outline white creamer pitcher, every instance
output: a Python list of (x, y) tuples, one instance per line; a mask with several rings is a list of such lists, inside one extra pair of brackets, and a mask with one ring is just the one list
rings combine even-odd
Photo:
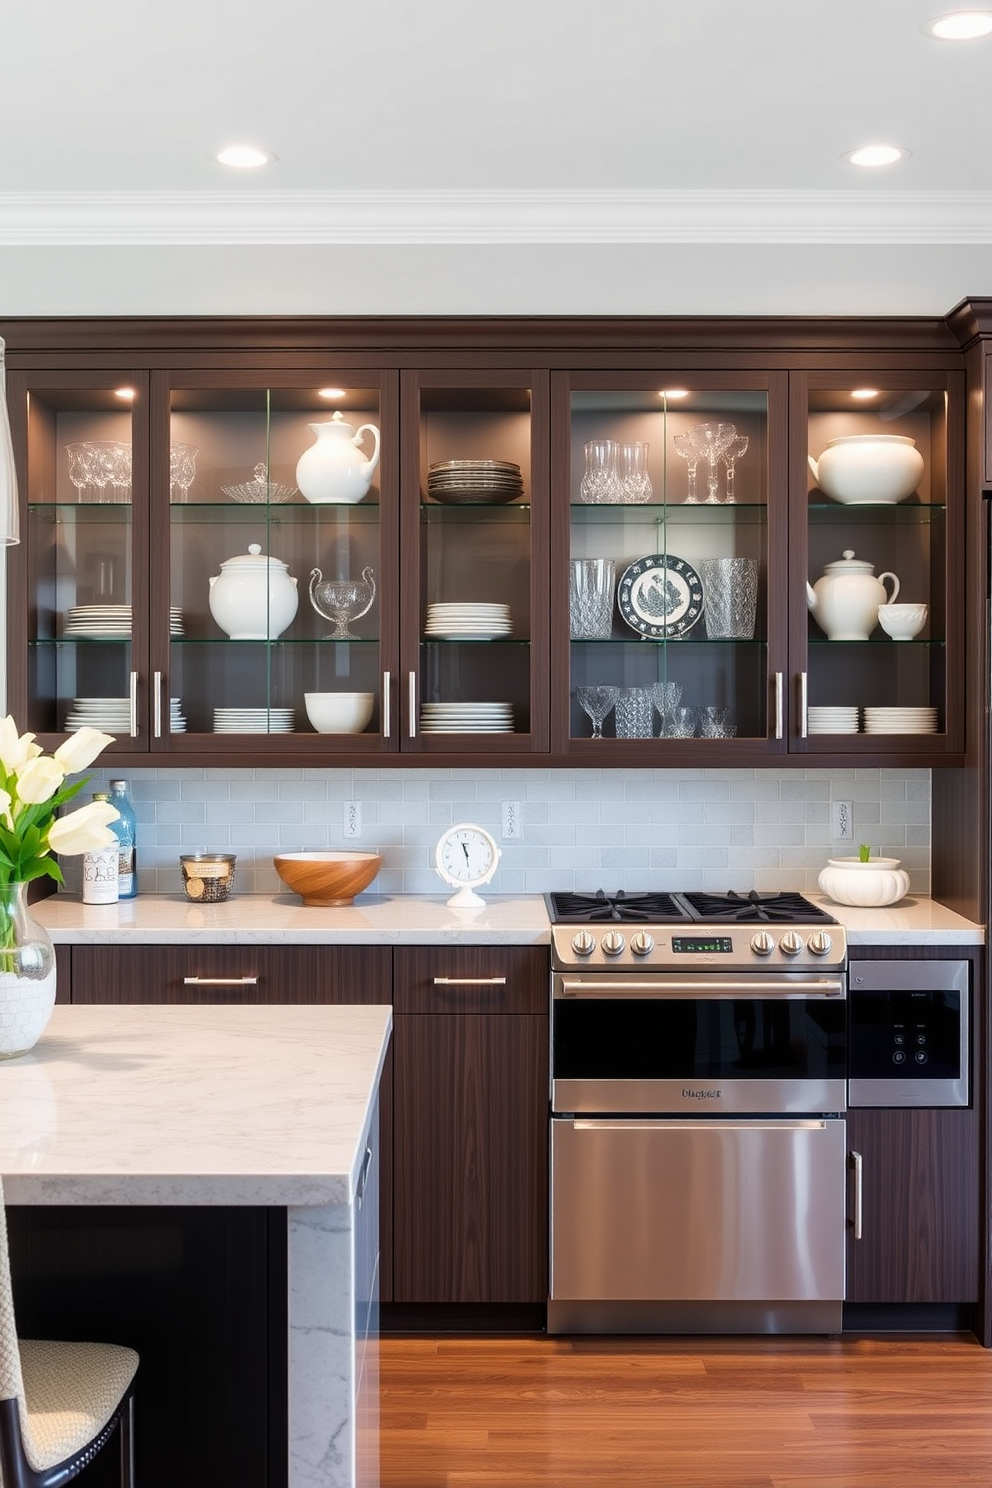
[[(379, 461), (379, 429), (373, 424), (362, 424), (357, 431), (337, 411), (329, 421), (312, 423), (308, 426), (315, 436), (315, 442), (299, 459), (296, 470), (296, 480), (301, 493), (312, 503), (358, 503), (367, 493)], [(361, 448), (362, 437), (367, 431), (375, 443), (371, 457), (366, 458)]]

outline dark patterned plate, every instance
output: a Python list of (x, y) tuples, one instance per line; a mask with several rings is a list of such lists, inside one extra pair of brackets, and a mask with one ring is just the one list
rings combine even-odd
[(618, 589), (618, 605), (624, 621), (645, 639), (664, 639), (681, 637), (695, 625), (703, 611), (703, 592), (700, 577), (687, 561), (671, 554), (655, 554), (646, 556), (629, 565), (620, 578)]

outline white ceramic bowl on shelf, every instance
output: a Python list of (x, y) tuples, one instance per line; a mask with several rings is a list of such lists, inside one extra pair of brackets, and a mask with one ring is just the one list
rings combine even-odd
[(896, 504), (915, 492), (923, 475), (924, 461), (912, 438), (905, 436), (872, 434), (839, 437), (829, 440), (818, 461), (808, 456), (808, 461), (820, 489), (831, 498), (843, 504)]
[(878, 609), (878, 620), (881, 627), (892, 640), (911, 640), (925, 627), (929, 607), (924, 603), (881, 604)]
[(370, 692), (309, 692), (304, 694), (307, 716), (314, 729), (320, 733), (361, 733), (367, 726), (372, 716), (375, 695)]
[(909, 874), (899, 866), (900, 860), (893, 858), (873, 858), (866, 862), (854, 857), (829, 858), (828, 865), (820, 873), (818, 883), (821, 891), (840, 904), (855, 907), (883, 907), (900, 901), (909, 891)]

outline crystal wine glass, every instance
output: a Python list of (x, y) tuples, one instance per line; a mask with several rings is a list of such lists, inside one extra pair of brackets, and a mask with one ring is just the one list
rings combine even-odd
[(737, 438), (737, 432), (734, 424), (706, 423), (695, 426), (688, 431), (689, 440), (700, 456), (706, 459), (709, 465), (706, 502), (711, 504), (719, 502), (717, 465)]
[(178, 489), (179, 494), (171, 499), (180, 502), (187, 502), (188, 492), (195, 478), (195, 464), (198, 447), (182, 443), (170, 445), (170, 491)]
[(602, 738), (602, 723), (618, 700), (620, 689), (615, 686), (580, 686), (574, 690), (580, 706), (593, 723), (592, 739)]
[(687, 504), (694, 504), (698, 502), (696, 490), (696, 478), (697, 468), (700, 457), (698, 452), (693, 446), (687, 434), (676, 434), (674, 438), (674, 446), (678, 454), (687, 462), (688, 474), (688, 493), (685, 499)]
[(77, 490), (77, 501), (82, 502), (84, 491), (92, 481), (92, 469), (95, 453), (88, 442), (75, 442), (67, 444), (68, 472), (70, 480)]
[(726, 471), (726, 504), (732, 504), (736, 502), (735, 489), (735, 464), (747, 451), (749, 444), (749, 436), (741, 436), (729, 447), (724, 456)]

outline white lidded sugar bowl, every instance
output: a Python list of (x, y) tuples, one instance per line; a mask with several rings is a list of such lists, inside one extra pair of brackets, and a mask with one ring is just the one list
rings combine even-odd
[(826, 495), (843, 504), (896, 504), (917, 490), (924, 470), (924, 461), (912, 438), (906, 436), (874, 434), (847, 436), (829, 440), (818, 461), (808, 455), (808, 462), (819, 487)]
[[(301, 455), (296, 468), (296, 485), (310, 503), (356, 504), (367, 494), (379, 460), (380, 439), (378, 427), (369, 423), (361, 425), (357, 431), (344, 420), (339, 410), (329, 421), (311, 423), (307, 426), (315, 434), (315, 442)], [(367, 459), (361, 447), (362, 437), (366, 432), (371, 435), (374, 447), (372, 455)]]
[(221, 563), (219, 575), (210, 577), (209, 607), (215, 622), (234, 640), (273, 640), (284, 632), (296, 615), (298, 604), (297, 579), (289, 575), (287, 564), (276, 558), (262, 554), (260, 544), (249, 544), (247, 553), (234, 556)]
[[(844, 550), (842, 558), (826, 565), (823, 574), (814, 585), (807, 584), (807, 604), (814, 619), (830, 640), (867, 640), (877, 625), (879, 606), (895, 601), (901, 585), (895, 573), (887, 572), (875, 577), (873, 563), (855, 558), (854, 550)], [(884, 580), (891, 580), (892, 593), (887, 593)]]

